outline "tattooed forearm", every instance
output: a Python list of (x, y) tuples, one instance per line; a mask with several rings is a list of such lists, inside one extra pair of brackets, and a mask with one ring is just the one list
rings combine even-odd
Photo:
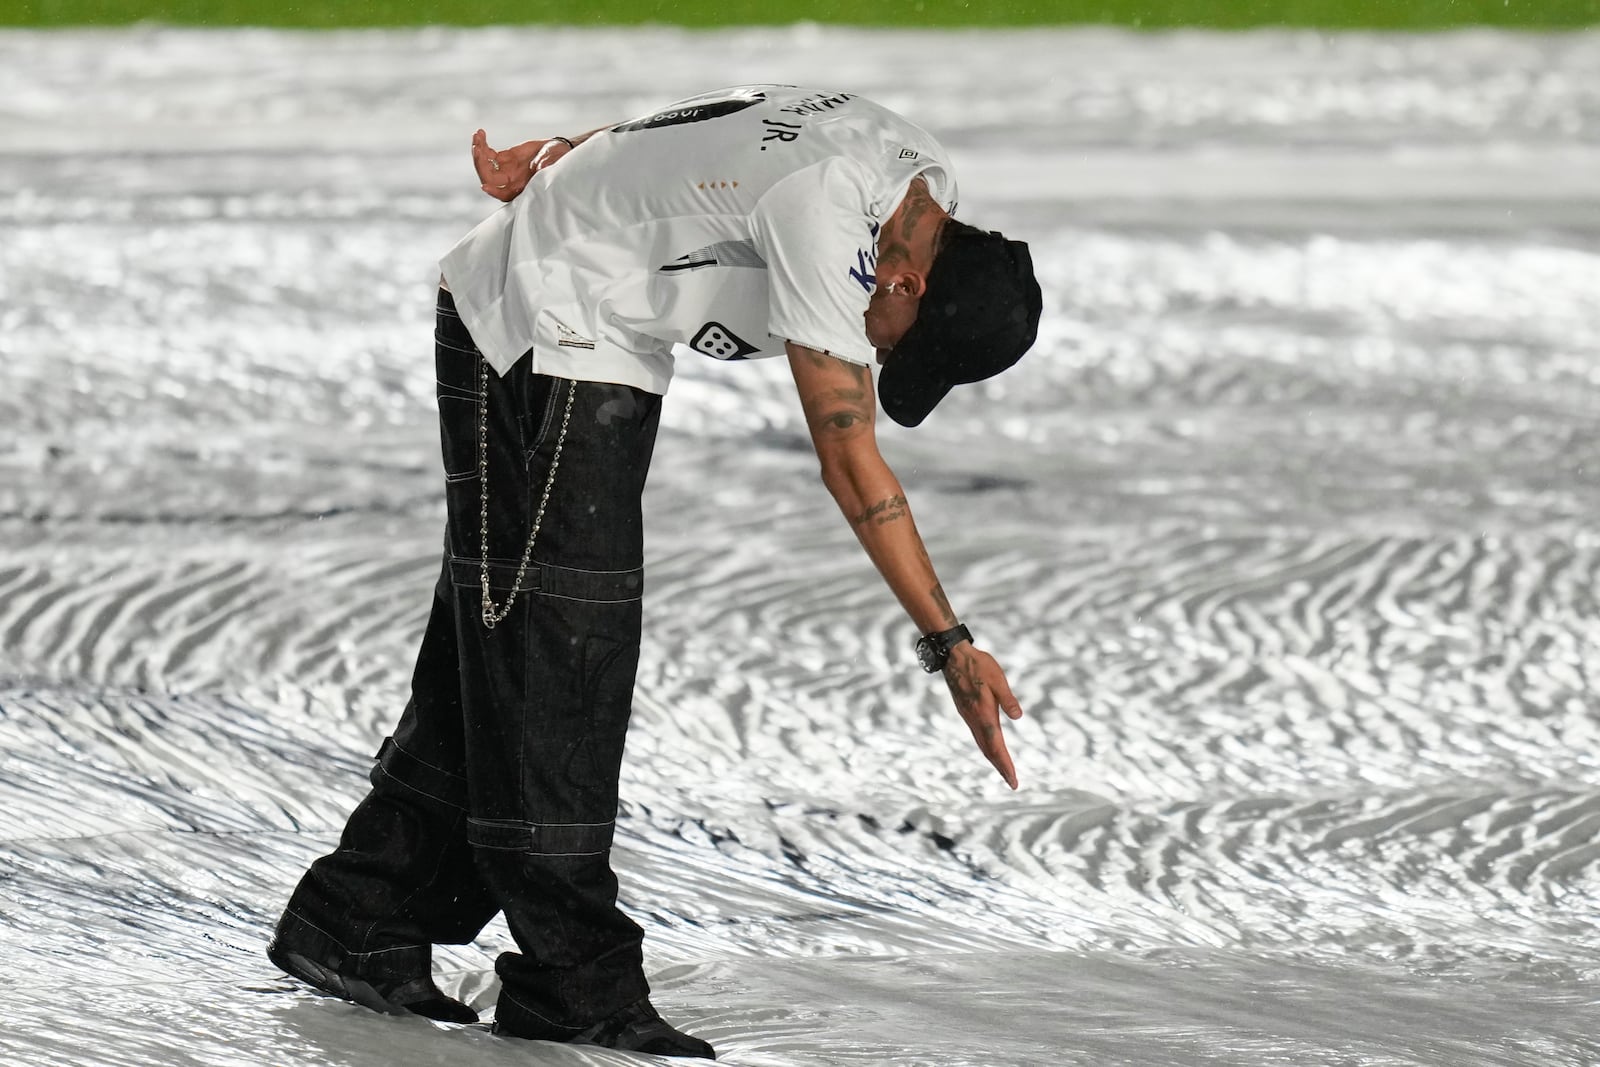
[(908, 513), (908, 505), (904, 495), (898, 495), (876, 503), (850, 519), (852, 527), (859, 527), (869, 522), (875, 525), (882, 525), (904, 518)]
[(953, 627), (957, 624), (958, 620), (946, 595), (942, 588), (942, 584), (936, 584), (930, 591), (936, 605), (942, 613), (943, 621), (949, 626)]

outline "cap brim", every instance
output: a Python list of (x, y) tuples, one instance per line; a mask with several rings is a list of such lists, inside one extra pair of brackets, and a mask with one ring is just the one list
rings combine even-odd
[(908, 349), (913, 347), (903, 342), (886, 357), (879, 378), (879, 396), (884, 411), (897, 424), (910, 428), (920, 425), (956, 384), (936, 377), (906, 373), (914, 358)]

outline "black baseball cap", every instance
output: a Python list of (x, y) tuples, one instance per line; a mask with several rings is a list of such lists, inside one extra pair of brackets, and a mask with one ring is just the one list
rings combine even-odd
[(955, 385), (982, 381), (1014, 365), (1035, 341), (1042, 301), (1027, 244), (998, 234), (964, 227), (947, 238), (934, 258), (914, 323), (884, 358), (878, 389), (884, 411), (898, 424), (917, 427)]

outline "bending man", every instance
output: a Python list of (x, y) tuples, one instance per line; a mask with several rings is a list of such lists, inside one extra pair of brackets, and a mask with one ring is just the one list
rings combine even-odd
[(956, 186), (943, 149), (926, 132), (861, 97), (789, 87), (749, 86), (706, 94), (608, 129), (491, 151), (480, 130), (472, 151), (485, 190), (507, 203), (444, 257), (435, 350), (448, 512), (444, 560), (405, 713), (378, 753), (371, 791), (352, 815), (336, 851), (313, 864), (293, 894), (268, 954), (281, 968), (321, 989), (383, 1011), (470, 1022), (476, 1014), (435, 987), (430, 946), (468, 942), (501, 910), (520, 951), (500, 955), (496, 1031), (514, 1036), (595, 1044), (650, 1053), (712, 1058), (712, 1047), (665, 1024), (649, 1003), (639, 928), (620, 911), (609, 854), (641, 632), (641, 496), (675, 352), (731, 360), (786, 355), (829, 491), (918, 630), (921, 667), (942, 674), (983, 755), (1016, 787), (999, 717), (1022, 715), (999, 664), (976, 647), (941, 589), (898, 481), (877, 450), (872, 362), (883, 364), (877, 392), (892, 419), (915, 427), (953, 387), (1009, 368), (1033, 343), (1041, 302), (1026, 245), (955, 222)]

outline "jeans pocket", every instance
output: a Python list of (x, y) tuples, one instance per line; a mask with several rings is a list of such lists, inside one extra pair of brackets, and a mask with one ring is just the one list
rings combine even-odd
[(479, 461), (478, 396), (466, 397), (441, 385), (437, 399), (439, 415), (442, 457), (447, 482), (454, 482), (477, 477)]
[(528, 373), (520, 383), (517, 420), (525, 467), (531, 466), (535, 456), (546, 437), (554, 420), (558, 396), (564, 401), (565, 391), (556, 387), (565, 383), (548, 375)]

